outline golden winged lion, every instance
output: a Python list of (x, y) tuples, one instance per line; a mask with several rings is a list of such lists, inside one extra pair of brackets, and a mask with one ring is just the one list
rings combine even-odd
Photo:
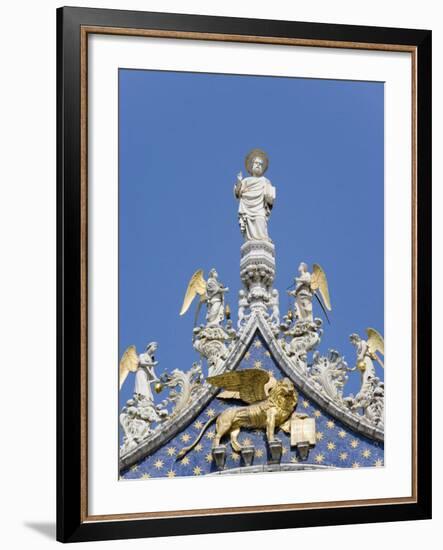
[(212, 444), (213, 448), (219, 446), (221, 440), (225, 435), (229, 435), (232, 448), (235, 452), (240, 452), (242, 448), (238, 438), (241, 428), (258, 429), (265, 429), (268, 442), (275, 441), (275, 430), (280, 428), (289, 433), (290, 417), (297, 404), (298, 395), (291, 380), (284, 378), (278, 381), (262, 369), (247, 369), (208, 377), (207, 381), (214, 386), (226, 390), (217, 396), (222, 399), (236, 398), (243, 401), (249, 405), (228, 408), (209, 420), (191, 445), (182, 449), (177, 455), (177, 459), (181, 458), (195, 447), (210, 424), (216, 420), (216, 432)]

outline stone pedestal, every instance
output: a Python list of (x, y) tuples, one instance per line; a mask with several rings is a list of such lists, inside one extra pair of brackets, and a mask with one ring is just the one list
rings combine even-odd
[(273, 283), (275, 276), (275, 248), (272, 242), (268, 241), (257, 241), (251, 240), (244, 243), (241, 247), (240, 274), (243, 283), (247, 291), (247, 297), (251, 311), (259, 310), (265, 313), (269, 305)]
[(243, 462), (245, 466), (251, 466), (253, 461), (255, 450), (256, 449), (252, 446), (246, 446), (241, 449), (241, 455)]
[(216, 465), (218, 469), (222, 470), (224, 468), (226, 457), (226, 446), (224, 445), (220, 445), (212, 448), (212, 455)]
[(308, 441), (304, 442), (302, 442), (297, 444), (296, 446), (300, 459), (303, 461), (307, 460), (309, 453), (310, 445)]
[(269, 443), (270, 454), (270, 458), (269, 463), (272, 464), (278, 464), (281, 462), (282, 450), (282, 442), (278, 440), (273, 441)]

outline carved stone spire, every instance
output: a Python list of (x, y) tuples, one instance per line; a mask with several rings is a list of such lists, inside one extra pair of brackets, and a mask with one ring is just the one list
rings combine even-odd
[(268, 310), (271, 298), (272, 286), (275, 276), (275, 248), (272, 242), (263, 240), (248, 240), (241, 247), (240, 275), (247, 292), (247, 297), (251, 311), (261, 310), (264, 313)]

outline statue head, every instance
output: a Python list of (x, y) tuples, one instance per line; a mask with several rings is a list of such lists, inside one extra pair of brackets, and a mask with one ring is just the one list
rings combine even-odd
[(300, 273), (304, 273), (308, 271), (308, 266), (305, 262), (301, 262), (299, 265), (298, 270)]
[(351, 334), (349, 338), (350, 338), (351, 343), (355, 345), (359, 343), (361, 340), (360, 336), (358, 334), (354, 333), (352, 334)]
[(153, 353), (157, 350), (158, 346), (158, 343), (156, 342), (150, 342), (146, 347), (145, 352), (148, 353)]
[(268, 167), (269, 163), (268, 157), (265, 152), (259, 149), (254, 149), (249, 152), (245, 159), (245, 165), (246, 169), (250, 175), (257, 177), (262, 176), (266, 171)]
[(218, 274), (216, 270), (214, 268), (210, 270), (209, 275), (210, 278), (214, 278), (216, 279), (218, 278)]

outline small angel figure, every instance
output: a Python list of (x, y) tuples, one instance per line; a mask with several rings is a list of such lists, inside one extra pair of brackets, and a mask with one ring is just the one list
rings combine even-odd
[(154, 359), (154, 354), (158, 347), (157, 342), (151, 342), (145, 347), (145, 352), (139, 355), (137, 353), (136, 348), (133, 344), (127, 348), (122, 356), (120, 363), (120, 389), (130, 372), (135, 372), (134, 396), (138, 401), (147, 400), (153, 402), (153, 396), (151, 388), (151, 384), (158, 379), (153, 368), (159, 363)]
[(188, 285), (181, 310), (179, 315), (185, 315), (196, 295), (200, 294), (200, 300), (196, 310), (195, 323), (197, 322), (198, 314), (203, 303), (207, 304), (206, 322), (208, 326), (219, 326), (224, 318), (224, 294), (230, 290), (218, 281), (218, 272), (212, 268), (206, 282), (203, 276), (203, 269), (198, 269), (191, 278)]
[(359, 394), (356, 396), (362, 396), (370, 391), (371, 385), (370, 380), (376, 377), (376, 373), (373, 361), (377, 361), (384, 369), (384, 364), (377, 354), (378, 351), (384, 356), (384, 339), (378, 331), (372, 328), (367, 328), (366, 331), (368, 337), (366, 341), (357, 334), (350, 334), (350, 342), (356, 347), (356, 365), (353, 370), (358, 369), (361, 373), (361, 386)]
[[(331, 306), (328, 285), (326, 275), (324, 271), (319, 264), (313, 264), (313, 272), (309, 273), (307, 263), (301, 262), (299, 266), (299, 276), (295, 278), (295, 289), (287, 293), (295, 298), (295, 314), (298, 321), (308, 322), (313, 323), (313, 314), (312, 299), (315, 294), (325, 314), (328, 321), (329, 321), (326, 310), (331, 311)], [(322, 301), (318, 296), (317, 289), (319, 291)]]
[(248, 316), (246, 313), (246, 309), (249, 307), (249, 303), (245, 291), (241, 289), (242, 290), (239, 290), (238, 313), (238, 317), (237, 328), (240, 329), (243, 325)]
[(271, 306), (271, 314), (269, 320), (271, 324), (275, 325), (279, 325), (280, 323), (279, 297), (279, 293), (277, 289), (273, 289), (271, 293), (270, 308)]

